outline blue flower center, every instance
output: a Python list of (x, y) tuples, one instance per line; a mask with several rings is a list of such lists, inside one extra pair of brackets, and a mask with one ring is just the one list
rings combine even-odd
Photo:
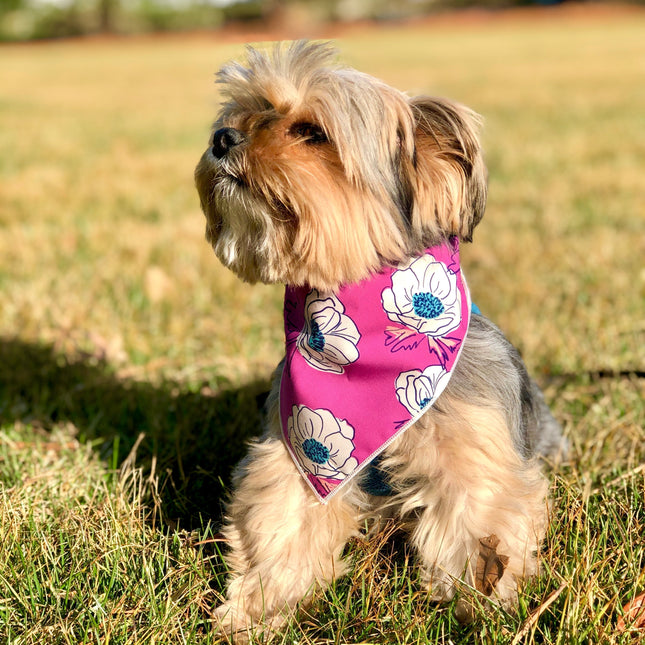
[(413, 308), (416, 315), (426, 319), (434, 319), (441, 315), (444, 311), (444, 306), (440, 299), (428, 292), (422, 292), (413, 294)]
[(308, 338), (307, 343), (313, 350), (317, 351), (322, 352), (325, 346), (325, 340), (324, 336), (320, 330), (319, 325), (313, 319), (310, 323), (311, 327), (311, 331)]
[(328, 448), (313, 438), (307, 438), (302, 444), (302, 448), (306, 456), (313, 462), (317, 464), (324, 464), (329, 460), (330, 452)]
[(420, 410), (421, 409), (423, 409), (430, 403), (431, 399), (429, 398), (423, 398), (419, 403)]

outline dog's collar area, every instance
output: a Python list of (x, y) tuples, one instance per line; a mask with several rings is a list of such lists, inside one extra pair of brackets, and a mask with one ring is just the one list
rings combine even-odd
[(391, 495), (392, 491), (378, 458), (384, 449), (430, 408), (447, 385), (467, 332), (471, 309), (469, 293), (460, 269), (458, 241), (453, 239), (434, 247), (396, 267), (388, 267), (361, 283), (343, 287), (336, 293), (324, 293), (305, 287), (286, 287), (284, 315), (286, 343), (286, 359), (280, 388), (280, 414), (284, 440), (296, 465), (322, 503), (360, 472), (362, 488), (373, 495)]

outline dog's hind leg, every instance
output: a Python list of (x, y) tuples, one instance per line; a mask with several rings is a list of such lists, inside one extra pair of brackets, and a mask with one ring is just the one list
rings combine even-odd
[(295, 466), (277, 430), (251, 446), (249, 455), (240, 467), (224, 530), (230, 550), (226, 559), (230, 572), (226, 601), (215, 611), (222, 633), (239, 642), (245, 641), (253, 630), (278, 629), (297, 605), (310, 597), (316, 585), (324, 586), (346, 571), (341, 556), (344, 545), (358, 529), (357, 513), (341, 494), (323, 505), (318, 502)]

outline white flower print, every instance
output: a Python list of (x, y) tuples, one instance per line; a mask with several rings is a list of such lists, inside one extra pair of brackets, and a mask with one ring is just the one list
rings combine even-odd
[(331, 478), (341, 480), (351, 473), (358, 465), (357, 459), (351, 456), (354, 449), (354, 428), (344, 420), (338, 419), (327, 409), (318, 409), (314, 410), (302, 405), (294, 406), (287, 424), (288, 438), (300, 464), (304, 471), (318, 477)]
[(327, 372), (344, 373), (344, 366), (356, 361), (360, 355), (357, 346), (361, 336), (355, 324), (345, 313), (344, 305), (333, 295), (321, 295), (315, 288), (307, 296), (305, 303), (305, 325), (297, 339), (297, 347), (301, 354), (310, 365), (319, 370)]
[(455, 274), (449, 271), (444, 263), (436, 260), (432, 255), (426, 254), (407, 263), (394, 272), (392, 276), (392, 287), (382, 291), (382, 305), (389, 319), (430, 337), (442, 337), (458, 327), (461, 321), (461, 300)]
[(422, 371), (414, 370), (403, 372), (397, 377), (395, 384), (397, 397), (400, 403), (406, 407), (410, 413), (414, 416), (425, 409), (435, 400), (445, 387), (450, 377), (449, 373), (440, 365), (432, 365)]

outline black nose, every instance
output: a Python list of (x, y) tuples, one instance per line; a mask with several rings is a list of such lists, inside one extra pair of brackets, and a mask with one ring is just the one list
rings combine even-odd
[(213, 136), (212, 152), (215, 157), (219, 159), (225, 156), (229, 150), (243, 142), (245, 138), (242, 132), (233, 128), (226, 127), (217, 130)]

